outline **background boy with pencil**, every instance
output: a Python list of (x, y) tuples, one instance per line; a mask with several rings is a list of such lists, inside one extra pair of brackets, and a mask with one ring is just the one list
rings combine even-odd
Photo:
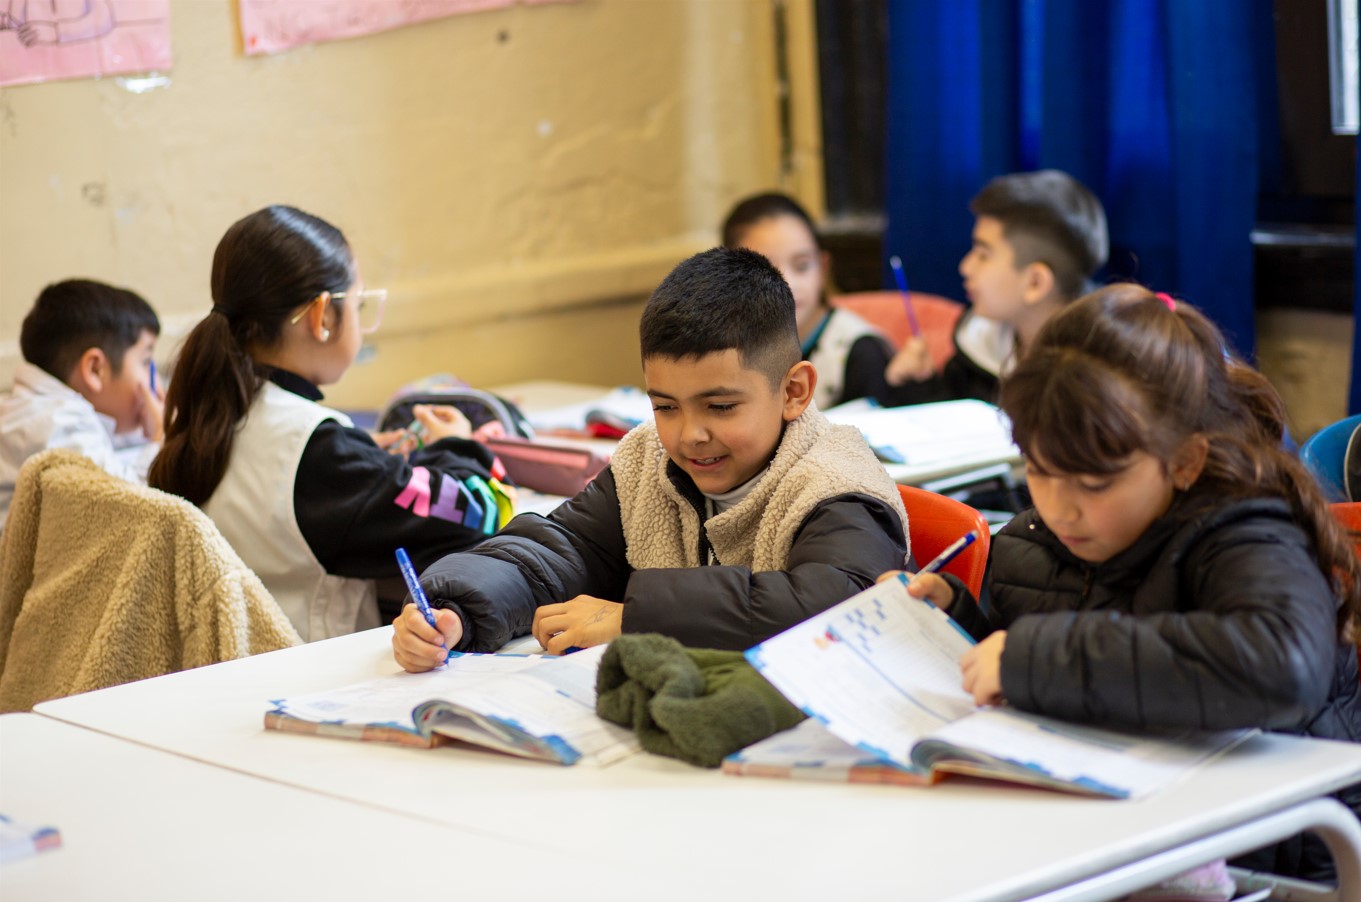
[(898, 492), (857, 430), (830, 424), (810, 403), (818, 374), (801, 356), (791, 291), (776, 267), (754, 252), (720, 247), (683, 261), (658, 287), (646, 306), (640, 326), (644, 377), (656, 416), (623, 438), (610, 465), (586, 489), (545, 518), (524, 514), (475, 550), (445, 557), (427, 570), (420, 580), (436, 611), (436, 629), (410, 604), (395, 621), (394, 655), (410, 671), (427, 670), (443, 662), (448, 649), (489, 651), (530, 630), (551, 653), (607, 642), (622, 632), (659, 632), (690, 646), (744, 649), (871, 585), (884, 566), (896, 568), (906, 555), (906, 517)]
[[(20, 344), (24, 359), (16, 368), (12, 390), (0, 398), (0, 528), (7, 516), (19, 468), (32, 455), (50, 448), (69, 448), (82, 454), (113, 475), (142, 483), (163, 433), (163, 404), (151, 381), (154, 346), (161, 329), (157, 315), (145, 300), (132, 291), (89, 280), (75, 279), (46, 286), (22, 324)], [(114, 435), (141, 432), (150, 443), (119, 450)]]
[(1090, 279), (1106, 261), (1108, 250), (1107, 223), (1101, 202), (1088, 188), (1066, 173), (1054, 169), (1000, 176), (990, 181), (971, 201), (970, 210), (976, 216), (971, 249), (960, 262), (959, 270), (972, 308), (962, 316), (953, 334), (957, 352), (933, 378), (929, 354), (911, 344), (891, 360), (885, 375), (889, 384), (902, 385), (917, 380), (925, 400), (975, 398), (995, 402), (999, 378), (1016, 363), (1046, 320), (1092, 288)]

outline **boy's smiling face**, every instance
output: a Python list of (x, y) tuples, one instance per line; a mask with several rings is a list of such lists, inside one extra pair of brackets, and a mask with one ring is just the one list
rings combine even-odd
[(780, 441), (785, 423), (797, 418), (809, 404), (816, 375), (810, 364), (801, 362), (793, 367), (773, 389), (764, 372), (744, 367), (739, 350), (729, 349), (696, 357), (650, 356), (643, 364), (645, 386), (652, 401), (659, 439), (670, 458), (707, 494), (722, 494), (747, 482), (768, 464)]

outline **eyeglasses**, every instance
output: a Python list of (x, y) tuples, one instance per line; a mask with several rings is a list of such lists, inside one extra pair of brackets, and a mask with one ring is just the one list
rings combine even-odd
[(353, 292), (323, 293), (303, 307), (294, 317), (289, 320), (290, 325), (298, 323), (307, 312), (308, 308), (319, 300), (336, 301), (348, 298), (354, 299), (360, 325), (360, 334), (373, 334), (379, 327), (388, 293), (386, 289), (365, 289)]
[(334, 301), (349, 297), (355, 299), (356, 311), (359, 317), (361, 334), (371, 334), (377, 331), (381, 322), (383, 311), (388, 294), (387, 289), (366, 289), (361, 291), (336, 293), (331, 296)]

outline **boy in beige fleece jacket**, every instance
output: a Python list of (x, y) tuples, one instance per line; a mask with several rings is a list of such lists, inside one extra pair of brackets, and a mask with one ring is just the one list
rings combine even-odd
[(659, 632), (692, 646), (745, 649), (871, 585), (878, 574), (907, 561), (907, 520), (897, 489), (856, 429), (829, 424), (811, 401), (818, 374), (800, 355), (791, 291), (775, 266), (753, 251), (715, 248), (684, 261), (657, 288), (645, 309), (640, 326), (644, 380), (656, 414), (623, 438), (608, 469), (549, 516), (522, 515), (477, 549), (444, 557), (422, 575), (421, 583), (435, 610), (434, 628), (409, 604), (394, 622), (394, 656), (410, 672), (438, 667), (450, 650), (492, 651), (530, 630), (551, 654), (606, 642), (623, 632)]

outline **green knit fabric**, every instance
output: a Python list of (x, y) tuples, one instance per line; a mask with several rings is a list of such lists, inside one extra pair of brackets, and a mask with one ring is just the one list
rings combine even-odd
[(633, 634), (614, 638), (602, 657), (597, 680), (597, 712), (602, 718), (634, 729), (644, 750), (706, 767), (719, 767), (724, 757), (766, 737), (793, 726), (806, 717), (758, 673), (739, 652), (684, 648), (676, 640), (657, 634)]

